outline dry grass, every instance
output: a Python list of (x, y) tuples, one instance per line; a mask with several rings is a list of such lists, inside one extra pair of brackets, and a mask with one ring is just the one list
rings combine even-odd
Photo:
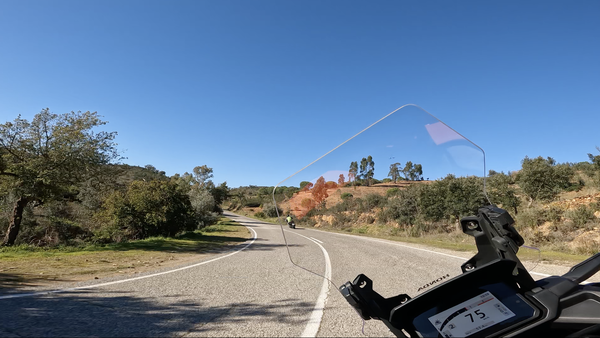
[(71, 249), (62, 249), (46, 250), (20, 247), (12, 248), (3, 248), (0, 252), (0, 289), (6, 287), (12, 288), (16, 287), (45, 285), (57, 282), (70, 282), (101, 278), (117, 275), (129, 275), (154, 270), (165, 267), (181, 265), (188, 262), (198, 260), (226, 246), (241, 243), (250, 237), (249, 231), (244, 227), (234, 222), (222, 219), (217, 225), (192, 233), (175, 238), (152, 238), (144, 240), (103, 246), (91, 246), (75, 251)]

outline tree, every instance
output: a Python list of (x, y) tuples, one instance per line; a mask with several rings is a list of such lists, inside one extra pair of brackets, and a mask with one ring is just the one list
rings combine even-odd
[(325, 180), (323, 176), (321, 176), (317, 181), (311, 191), (312, 196), (316, 204), (316, 205), (320, 205), (328, 196), (327, 190), (327, 186)]
[(222, 212), (219, 205), (211, 192), (207, 189), (200, 188), (199, 186), (192, 186), (187, 193), (198, 227), (201, 228), (215, 223), (218, 219), (217, 213)]
[(203, 211), (211, 209), (214, 202), (211, 195), (204, 190), (196, 189), (200, 195), (196, 200), (197, 205), (193, 205), (188, 195), (176, 182), (153, 180), (151, 181), (135, 181), (130, 184), (125, 192), (115, 191), (107, 198), (98, 216), (100, 220), (109, 225), (107, 229), (103, 229), (104, 236), (117, 241), (124, 239), (141, 239), (153, 236), (173, 236), (182, 231), (195, 229), (198, 219), (193, 210), (200, 207)]
[(215, 204), (213, 211), (218, 213), (221, 214), (222, 212), (221, 206), (225, 200), (229, 198), (229, 193), (230, 189), (227, 185), (227, 182), (224, 182), (217, 186), (209, 189), (209, 191), (213, 197)]
[(405, 166), (402, 170), (402, 172), (407, 180), (410, 180), (410, 174), (413, 167), (413, 165), (411, 161), (408, 161)]
[(106, 124), (96, 112), (72, 112), (59, 115), (51, 113), (47, 107), (35, 116), (31, 122), (18, 117), (12, 122), (0, 124), (0, 178), (2, 182), (15, 197), (14, 207), (10, 217), (9, 224), (3, 245), (13, 245), (19, 233), (24, 209), (30, 203), (35, 202), (40, 204), (50, 200), (59, 199), (79, 183), (93, 177), (98, 177), (103, 167), (115, 160), (120, 159), (114, 141), (117, 132), (93, 131), (93, 129)]
[(413, 181), (418, 180), (422, 180), (423, 178), (422, 165), (420, 164), (414, 164), (410, 161), (408, 161), (402, 171), (406, 179), (409, 180)]
[(367, 176), (368, 165), (367, 158), (365, 158), (363, 157), (360, 163), (360, 169), (359, 173), (358, 178), (362, 180), (366, 180)]
[(358, 164), (355, 160), (354, 162), (351, 162), (348, 175), (349, 177), (349, 182), (355, 182), (358, 172)]
[(360, 163), (360, 178), (366, 181), (366, 185), (369, 186), (374, 175), (374, 163), (372, 158), (373, 157), (369, 155), (367, 158), (362, 158), (361, 162)]
[(423, 180), (423, 165), (422, 167), (419, 163), (414, 164), (410, 161), (408, 161), (402, 170), (402, 172), (407, 180), (414, 181), (418, 181)]
[(341, 186), (339, 187), (344, 186), (345, 182), (345, 178), (343, 174), (340, 174), (338, 180), (338, 185)]
[(211, 178), (213, 177), (213, 169), (208, 167), (206, 166), (208, 165), (203, 165), (201, 166), (196, 166), (193, 170), (193, 174), (194, 178), (199, 185), (204, 188), (205, 187), (213, 187), (214, 185), (210, 179)]
[(467, 177), (454, 177), (454, 175), (446, 175), (448, 176), (442, 180), (448, 181), (446, 186), (448, 192), (446, 196), (446, 207), (447, 213), (457, 221), (465, 216), (476, 215), (478, 211), (478, 209), (488, 204), (483, 194), (483, 182), (481, 178), (473, 176)]
[(273, 191), (273, 187), (262, 187), (258, 189), (257, 194), (262, 198), (267, 196), (271, 196), (271, 195)]
[(412, 175), (412, 176), (414, 179), (415, 180), (423, 180), (423, 176), (422, 165), (420, 164), (415, 164), (413, 168)]
[[(596, 170), (600, 170), (600, 155), (594, 155), (590, 153), (588, 153), (588, 156), (590, 161), (593, 165)], [(596, 148), (600, 153), (600, 147), (596, 146)]]
[(402, 164), (398, 163), (394, 163), (390, 165), (390, 170), (388, 174), (389, 178), (390, 176), (392, 180), (395, 184), (397, 182), (400, 177), (400, 171), (399, 166)]
[(489, 189), (488, 190), (492, 203), (496, 203), (501, 204), (504, 209), (512, 209), (517, 216), (518, 212), (518, 207), (520, 206), (521, 202), (516, 193), (516, 189), (512, 186), (515, 182), (512, 176), (501, 173), (494, 172), (492, 175), (492, 170), (490, 170), (490, 176), (487, 181)]
[(566, 165), (557, 165), (555, 160), (550, 157), (546, 158), (539, 157), (532, 159), (525, 157), (522, 162), (522, 168), (517, 176), (517, 180), (521, 189), (530, 200), (529, 206), (536, 200), (551, 200), (560, 192), (565, 189), (570, 185), (570, 180), (574, 173), (572, 168)]
[(430, 221), (439, 221), (450, 218), (457, 220), (464, 216), (476, 214), (479, 208), (485, 205), (486, 201), (483, 192), (482, 180), (477, 177), (457, 177), (449, 173), (444, 179), (436, 181), (430, 184), (420, 186), (419, 193), (420, 208), (425, 218)]
[(300, 183), (300, 187), (301, 191), (306, 191), (310, 190), (313, 186), (313, 184), (311, 182), (307, 181), (303, 181)]
[(367, 160), (367, 169), (366, 174), (367, 186), (370, 186), (371, 184), (371, 180), (373, 179), (374, 175), (374, 162), (372, 158), (373, 157), (369, 155), (366, 160)]

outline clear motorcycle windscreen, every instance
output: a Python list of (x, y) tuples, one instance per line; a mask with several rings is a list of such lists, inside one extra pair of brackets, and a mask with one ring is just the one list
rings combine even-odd
[[(460, 267), (474, 252), (441, 255), (437, 257), (426, 254), (426, 250), (412, 249), (400, 242), (394, 242), (394, 238), (427, 238), (431, 240), (474, 244), (474, 239), (462, 233), (458, 220), (464, 216), (476, 215), (479, 208), (490, 203), (485, 192), (485, 154), (481, 148), (420, 107), (413, 105), (405, 105), (388, 114), (340, 144), (316, 160), (279, 183), (276, 187), (294, 187), (298, 190), (290, 197), (281, 198), (274, 195), (273, 200), (281, 214), (280, 220), (290, 258), (294, 264), (315, 274), (326, 277), (337, 287), (363, 273), (370, 277), (381, 276), (380, 281), (373, 277), (374, 284), (393, 283), (399, 278), (406, 278), (413, 289), (395, 291), (414, 295), (426, 290), (431, 282), (456, 276), (461, 273)], [(369, 239), (363, 236), (362, 245), (348, 240), (345, 234), (362, 235), (393, 240)], [(329, 230), (334, 233), (324, 242), (313, 229)], [(329, 269), (322, 259), (322, 251), (327, 251), (331, 257), (333, 268)], [(287, 225), (288, 216), (295, 223), (295, 230)], [(413, 266), (409, 273), (403, 272), (403, 266)]]

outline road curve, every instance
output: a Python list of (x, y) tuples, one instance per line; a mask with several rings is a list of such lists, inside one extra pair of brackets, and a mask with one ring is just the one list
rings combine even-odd
[[(165, 274), (113, 284), (100, 281), (99, 286), (75, 289), (50, 294), (44, 293), (33, 294), (26, 297), (0, 299), (0, 337), (15, 337), (30, 336), (42, 337), (51, 336), (125, 336), (132, 337), (145, 336), (300, 336), (308, 323), (323, 283), (323, 279), (295, 267), (289, 262), (279, 226), (229, 215), (255, 231), (257, 235), (256, 241), (239, 253), (205, 264)], [(306, 240), (301, 245), (307, 245), (307, 252), (314, 252), (314, 266), (324, 266), (323, 252), (311, 242)], [(248, 243), (244, 243), (233, 250), (238, 250)], [(232, 253), (225, 252), (211, 258)]]
[[(39, 293), (17, 298), (0, 297), (0, 336), (182, 336), (363, 336), (363, 322), (337, 291), (340, 284), (363, 272), (373, 280), (375, 290), (387, 297), (402, 293), (414, 296), (424, 284), (446, 274), (452, 277), (460, 273), (460, 265), (473, 253), (458, 253), (389, 241), (320, 231), (313, 229), (284, 229), (294, 262), (318, 274), (310, 273), (291, 264), (280, 227), (226, 212), (225, 216), (232, 218), (256, 232), (256, 241), (242, 244), (228, 252), (224, 252), (169, 273), (149, 273), (147, 277), (128, 280), (123, 278), (107, 282), (90, 281), (82, 288), (72, 288), (56, 293)], [(393, 336), (380, 321), (366, 321), (364, 325), (364, 334), (368, 336)], [(564, 273), (568, 268), (540, 267), (541, 273), (553, 274)], [(322, 275), (331, 275), (332, 285), (325, 283)]]

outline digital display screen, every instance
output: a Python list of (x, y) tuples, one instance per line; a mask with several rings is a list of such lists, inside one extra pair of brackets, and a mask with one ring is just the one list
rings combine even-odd
[(491, 293), (488, 291), (479, 295), (428, 318), (431, 323), (443, 337), (465, 337), (476, 333), (515, 316), (515, 314)]

